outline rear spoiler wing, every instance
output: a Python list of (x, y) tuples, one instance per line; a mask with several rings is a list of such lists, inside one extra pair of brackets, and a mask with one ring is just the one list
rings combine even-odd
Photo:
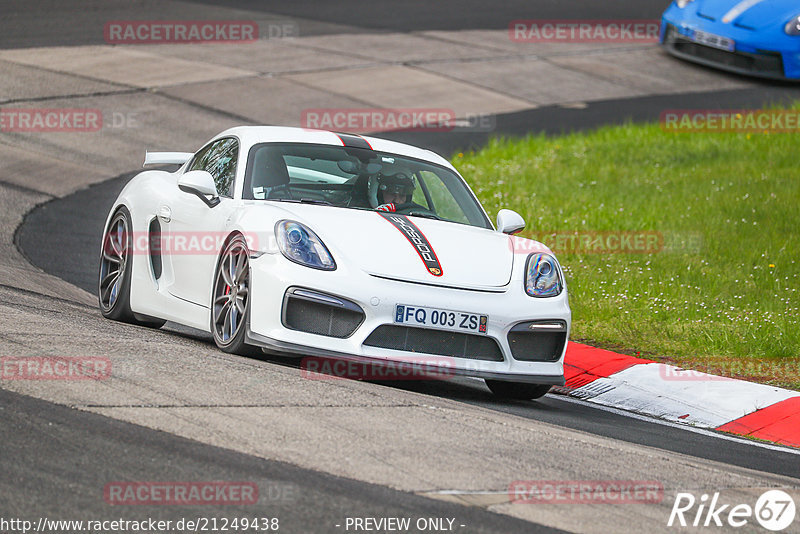
[(143, 166), (161, 164), (175, 164), (182, 165), (191, 159), (194, 155), (193, 153), (175, 152), (146, 152), (146, 154)]

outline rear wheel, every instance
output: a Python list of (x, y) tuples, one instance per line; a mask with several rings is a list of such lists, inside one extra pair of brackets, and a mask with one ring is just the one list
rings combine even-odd
[(130, 307), (130, 291), (132, 272), (132, 227), (130, 213), (125, 207), (121, 207), (114, 215), (103, 237), (101, 252), (98, 288), (98, 297), (100, 309), (103, 316), (113, 320), (157, 328), (163, 325), (166, 321), (154, 318), (140, 316), (133, 313)]
[(237, 235), (229, 241), (218, 262), (212, 294), (211, 328), (215, 343), (223, 352), (245, 355), (251, 355), (258, 352), (256, 348), (246, 344), (245, 340), (248, 320), (250, 296), (250, 280), (249, 253), (243, 236)]
[(535, 384), (512, 382), (485, 379), (486, 384), (495, 396), (505, 399), (522, 400), (529, 400), (541, 398), (551, 390), (551, 385)]

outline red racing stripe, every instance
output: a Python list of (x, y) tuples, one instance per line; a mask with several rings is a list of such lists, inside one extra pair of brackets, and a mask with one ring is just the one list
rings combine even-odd
[(566, 381), (565, 387), (572, 389), (578, 388), (601, 378), (606, 377), (638, 364), (654, 363), (653, 361), (615, 353), (611, 351), (600, 349), (569, 341), (565, 358), (564, 369)]
[(368, 141), (361, 136), (356, 134), (336, 133), (337, 136), (345, 147), (365, 148), (371, 150), (373, 150), (371, 146)]
[(790, 398), (754, 412), (719, 427), (716, 430), (762, 439), (789, 446), (800, 447), (800, 396)]
[(443, 270), (435, 251), (430, 243), (420, 229), (404, 215), (381, 211), (377, 211), (377, 213), (390, 223), (403, 234), (415, 250), (430, 274), (438, 277), (443, 275)]

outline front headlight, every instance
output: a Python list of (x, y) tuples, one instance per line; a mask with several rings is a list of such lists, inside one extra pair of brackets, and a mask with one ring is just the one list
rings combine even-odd
[(690, 2), (695, 1), (693, 0), (676, 0), (676, 6), (682, 9), (686, 7)]
[(288, 259), (302, 265), (323, 270), (336, 270), (336, 265), (331, 255), (323, 243), (316, 234), (304, 225), (298, 222), (283, 219), (276, 224), (275, 231), (278, 244), (283, 255)]
[(528, 256), (526, 264), (525, 290), (528, 295), (534, 297), (550, 297), (559, 295), (563, 288), (560, 272), (555, 258), (548, 254), (542, 253), (535, 253)]
[(800, 14), (790, 20), (785, 27), (785, 33), (791, 36), (796, 36), (800, 35)]

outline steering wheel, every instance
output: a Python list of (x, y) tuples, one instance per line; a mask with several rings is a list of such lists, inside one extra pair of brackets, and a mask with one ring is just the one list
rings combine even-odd
[(286, 191), (287, 197), (292, 200), (294, 200), (289, 183), (285, 183), (272, 187), (269, 193), (266, 198), (268, 199), (273, 198), (273, 193), (278, 190), (282, 189)]

